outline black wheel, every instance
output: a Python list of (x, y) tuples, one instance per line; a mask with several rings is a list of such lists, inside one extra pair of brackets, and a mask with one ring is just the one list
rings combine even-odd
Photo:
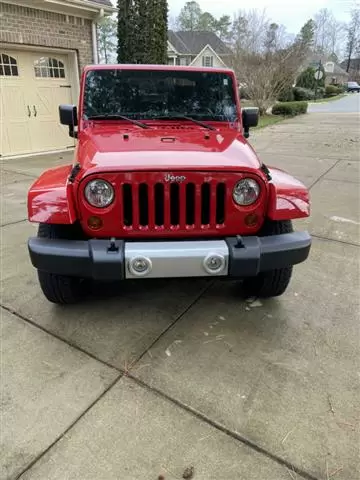
[[(54, 274), (38, 270), (38, 275), (40, 286), (45, 296), (50, 302), (58, 304), (71, 304), (75, 303), (85, 295), (87, 288), (87, 282), (82, 278)], [(40, 224), (38, 230), (38, 237), (42, 238), (57, 239), (77, 239), (81, 238), (82, 234), (80, 227), (77, 225), (62, 225)]]
[[(262, 272), (255, 277), (251, 277), (244, 279), (243, 286), (244, 291), (247, 296), (252, 296), (265, 298), (278, 296), (283, 294), (289, 285), (292, 273), (292, 266), (289, 267)], [(268, 236), (289, 233), (293, 232), (292, 222), (287, 220), (285, 221), (274, 221), (266, 220), (260, 232), (259, 236)]]

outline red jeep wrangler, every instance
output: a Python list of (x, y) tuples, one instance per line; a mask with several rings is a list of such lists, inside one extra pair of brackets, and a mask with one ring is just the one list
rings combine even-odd
[(28, 244), (32, 265), (37, 268), (41, 288), (49, 302), (70, 303), (76, 301), (87, 289), (89, 280), (108, 281), (143, 278), (186, 277), (228, 277), (242, 280), (245, 294), (265, 297), (281, 295), (289, 284), (293, 265), (304, 261), (310, 252), (311, 238), (307, 232), (293, 232), (291, 220), (309, 216), (309, 195), (305, 186), (281, 170), (268, 167), (260, 160), (246, 139), (249, 135), (249, 128), (258, 125), (258, 109), (240, 107), (236, 78), (232, 70), (225, 69), (135, 65), (87, 66), (82, 75), (79, 106), (60, 105), (60, 122), (69, 126), (69, 135), (78, 139), (73, 164), (49, 169), (31, 187), (28, 196), (28, 220), (40, 223), (37, 237), (30, 238)]

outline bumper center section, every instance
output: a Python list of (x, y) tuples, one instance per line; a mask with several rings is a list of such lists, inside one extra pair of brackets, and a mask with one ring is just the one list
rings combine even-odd
[(133, 279), (138, 278), (160, 278), (183, 277), (224, 276), (228, 275), (229, 260), (229, 248), (224, 240), (213, 240), (198, 241), (136, 242), (125, 243), (125, 278)]

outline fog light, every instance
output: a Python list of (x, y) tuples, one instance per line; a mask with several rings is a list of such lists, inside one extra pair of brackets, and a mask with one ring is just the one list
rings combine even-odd
[(222, 255), (214, 253), (210, 253), (204, 260), (203, 264), (205, 269), (207, 273), (211, 274), (215, 274), (219, 273), (224, 269), (225, 265), (225, 259)]
[(258, 216), (255, 214), (247, 214), (245, 218), (245, 224), (250, 227), (255, 226), (258, 222)]
[(92, 216), (88, 218), (88, 222), (87, 222), (90, 229), (96, 230), (100, 229), (103, 225), (102, 219), (96, 216)]
[(131, 273), (136, 276), (144, 276), (148, 274), (151, 270), (152, 268), (152, 263), (150, 259), (146, 257), (138, 256), (140, 257), (135, 257), (130, 260), (128, 266), (130, 273)]

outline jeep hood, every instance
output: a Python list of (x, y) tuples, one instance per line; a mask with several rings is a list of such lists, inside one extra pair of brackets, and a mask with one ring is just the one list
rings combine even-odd
[(246, 170), (259, 169), (260, 163), (255, 152), (240, 133), (232, 129), (223, 129), (218, 131), (204, 130), (198, 127), (188, 128), (181, 126), (177, 128), (127, 129), (114, 124), (110, 125), (87, 128), (80, 132), (78, 145), (76, 151), (77, 160), (84, 170), (84, 174), (96, 173), (101, 171), (148, 170), (172, 171), (181, 170)]

